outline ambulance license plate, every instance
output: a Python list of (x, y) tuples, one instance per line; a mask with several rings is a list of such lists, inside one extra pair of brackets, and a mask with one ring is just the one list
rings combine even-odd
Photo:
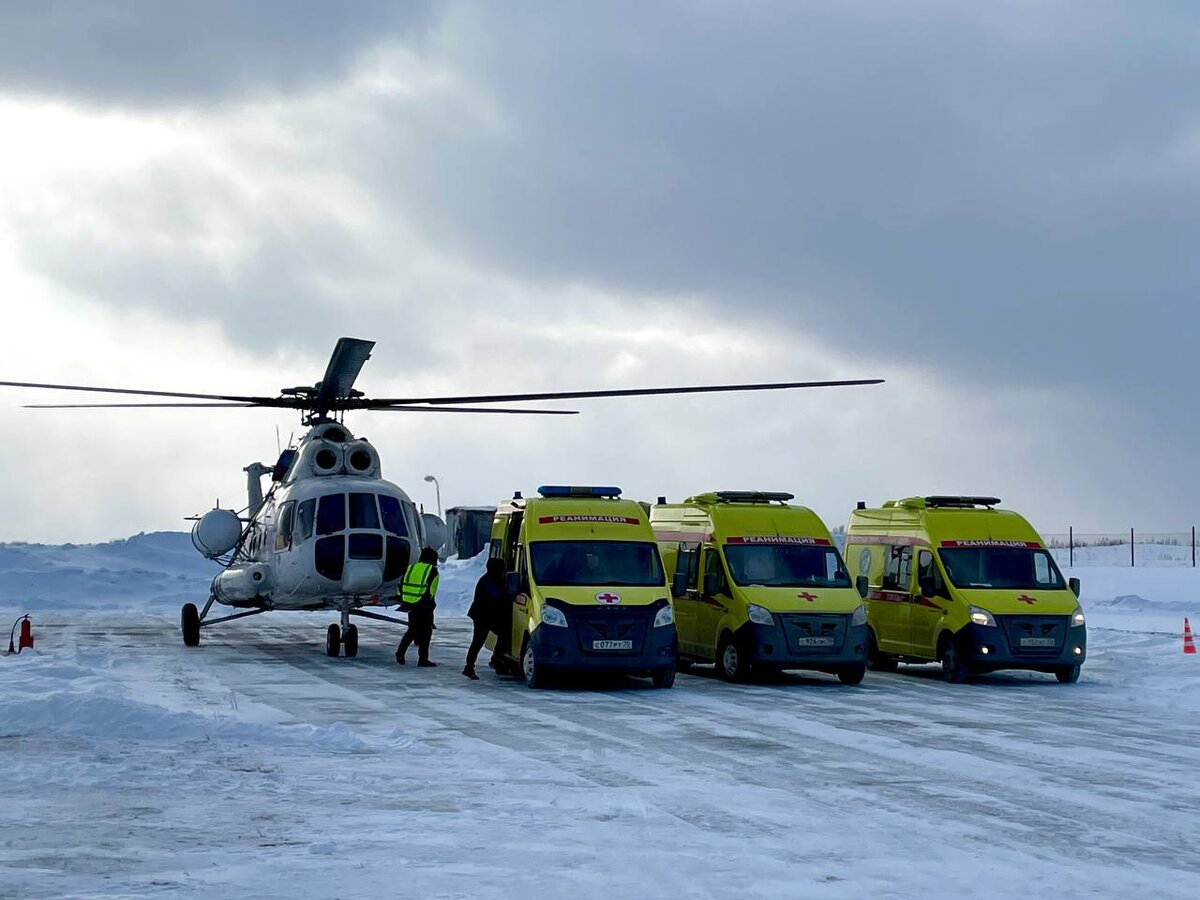
[(803, 637), (798, 639), (798, 647), (825, 647), (834, 645), (834, 637)]
[(591, 643), (594, 650), (608, 651), (633, 650), (633, 644), (632, 640), (596, 640)]
[(1057, 642), (1054, 638), (1020, 638), (1020, 645), (1023, 647), (1052, 647), (1056, 646)]

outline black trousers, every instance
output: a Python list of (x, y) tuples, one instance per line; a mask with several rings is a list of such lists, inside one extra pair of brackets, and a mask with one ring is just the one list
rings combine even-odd
[(479, 654), (486, 642), (487, 637), (490, 633), (490, 629), (488, 625), (485, 621), (473, 620), (473, 632), (471, 642), (466, 659), (466, 668), (473, 669), (476, 663)]
[(397, 652), (401, 657), (405, 655), (409, 646), (413, 643), (417, 644), (419, 661), (428, 661), (433, 629), (433, 618), (432, 611), (427, 612), (422, 610), (413, 609), (408, 612), (408, 627), (399, 644)]

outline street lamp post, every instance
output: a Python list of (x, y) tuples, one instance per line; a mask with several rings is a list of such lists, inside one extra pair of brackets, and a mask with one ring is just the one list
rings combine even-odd
[(442, 510), (440, 496), (440, 486), (437, 479), (432, 475), (427, 475), (423, 478), (425, 482), (432, 482), (435, 486), (438, 514), (440, 520), (442, 517)]

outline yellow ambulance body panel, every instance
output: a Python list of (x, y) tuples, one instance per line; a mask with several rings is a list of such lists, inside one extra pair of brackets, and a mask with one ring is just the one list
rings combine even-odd
[(1034, 528), (1017, 512), (995, 508), (1000, 502), (997, 498), (939, 496), (889, 501), (877, 509), (857, 508), (848, 523), (845, 555), (851, 576), (867, 577), (869, 649), (873, 668), (894, 670), (897, 662), (940, 662), (948, 681), (965, 681), (974, 674), (1004, 669), (1026, 669), (1052, 673), (1062, 682), (1075, 682), (1086, 655), (1086, 623), (1078, 599), (1078, 579), (1066, 581)]
[(566, 670), (599, 670), (649, 676), (657, 687), (670, 687), (674, 681), (677, 651), (674, 612), (662, 563), (644, 508), (636, 501), (620, 499), (618, 488), (545, 486), (537, 498), (516, 498), (498, 507), (493, 524), (490, 555), (505, 561), (508, 593), (512, 600), (512, 625), (508, 643), (500, 655), (511, 669), (520, 671), (531, 688), (543, 684), (548, 674)]
[(860, 683), (867, 668), (866, 610), (826, 526), (812, 510), (788, 503), (791, 493), (727, 492), (702, 493), (679, 504), (660, 503), (651, 509), (651, 523), (673, 588), (681, 663), (714, 662), (720, 674), (730, 680), (744, 680), (755, 669), (808, 669), (837, 674), (844, 683)]

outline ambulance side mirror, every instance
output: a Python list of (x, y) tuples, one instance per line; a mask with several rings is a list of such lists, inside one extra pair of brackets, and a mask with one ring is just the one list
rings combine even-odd
[(919, 579), (919, 586), (922, 597), (934, 597), (937, 593), (937, 585), (934, 576), (924, 576)]
[(714, 596), (718, 593), (719, 587), (719, 582), (717, 574), (711, 572), (704, 575), (704, 593), (708, 596)]
[(1068, 586), (1077, 598), (1080, 596), (1081, 588), (1080, 578), (1074, 577), (1069, 579)]
[(678, 572), (673, 576), (671, 589), (673, 597), (679, 598), (685, 596), (687, 588), (687, 572)]
[(856, 588), (859, 593), (861, 598), (866, 599), (869, 592), (869, 580), (867, 575), (859, 575), (855, 581)]

